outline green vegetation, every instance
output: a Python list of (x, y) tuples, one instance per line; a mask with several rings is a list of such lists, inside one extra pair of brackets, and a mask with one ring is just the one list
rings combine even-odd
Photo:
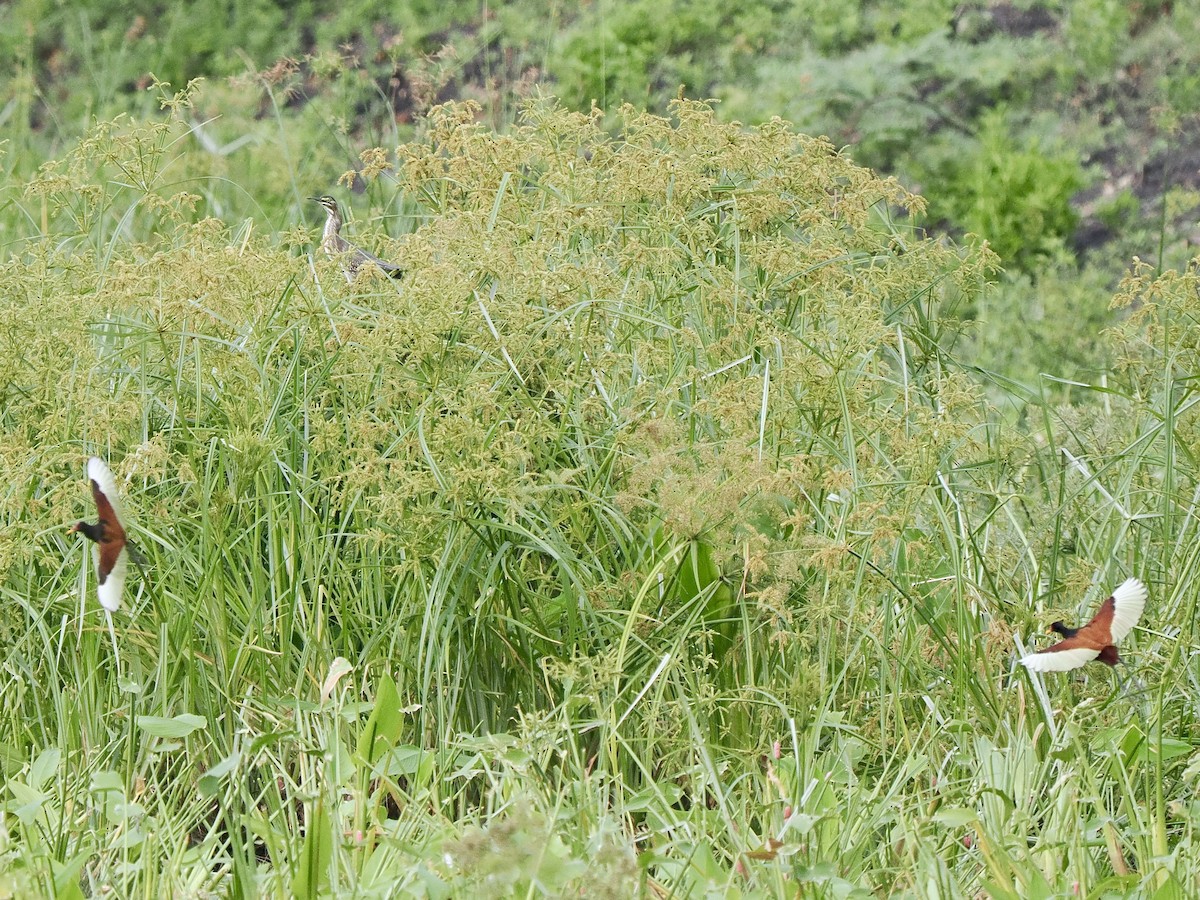
[[(588, 117), (539, 101), (507, 137), (475, 124), (471, 107), (440, 107), (394, 163), (401, 191), (421, 204), (427, 224), (389, 248), (413, 273), (400, 287), (370, 276), (346, 287), (333, 260), (313, 267), (282, 240), (194, 216), (195, 199), (177, 177), (202, 150), (170, 157), (195, 98), (178, 94), (163, 124), (103, 126), (28, 184), (24, 250), (4, 267), (5, 625), (12, 688), (5, 693), (6, 883), (13, 892), (256, 892), (557, 893), (603, 883), (618, 897), (640, 890), (774, 894), (988, 889), (1006, 897), (1095, 886), (1194, 885), (1192, 870), (1158, 863), (1189, 814), (1166, 803), (1186, 792), (1191, 710), (1185, 655), (1193, 609), (1173, 584), (1189, 567), (1190, 421), (1170, 416), (1171, 378), (1189, 365), (1186, 330), (1150, 339), (1165, 360), (1139, 350), (1144, 330), (1182, 316), (1195, 294), (1186, 279), (1131, 281), (1125, 296), (1167, 298), (1181, 308), (1140, 314), (1121, 333), (1126, 387), (1108, 386), (1107, 404), (1045, 419), (1044, 447), (991, 419), (965, 369), (946, 351), (955, 325), (940, 310), (977, 303), (992, 257), (916, 237), (885, 216), (921, 201), (777, 122), (749, 131), (717, 123), (703, 104), (677, 104), (671, 121), (624, 109), (615, 139)], [(1156, 580), (1157, 626), (1133, 651), (1150, 685), (1114, 694), (1105, 672), (1040, 688), (1013, 671), (1012, 639), (1129, 569)], [(95, 605), (80, 548), (47, 523), (72, 522), (85, 498), (78, 461), (93, 449), (114, 461), (151, 567), (116, 620), (119, 664)], [(1090, 481), (1063, 471), (1057, 447), (1092, 463)]]
[[(759, 0), (733, 5), (707, 0), (609, 0), (572, 6), (513, 0), (502, 3), (406, 3), (380, 14), (372, 4), (312, 2), (290, 5), (285, 21), (278, 5), (252, 0), (139, 9), (96, 0), (77, 5), (26, 0), (0, 9), (0, 49), (16, 63), (16, 77), (0, 85), (0, 121), (7, 139), (6, 176), (23, 183), (42, 159), (59, 156), (93, 124), (127, 112), (144, 119), (156, 115), (155, 76), (179, 87), (198, 75), (210, 79), (185, 142), (199, 141), (208, 152), (208, 183), (190, 183), (207, 211), (232, 224), (252, 220), (277, 231), (301, 217), (303, 196), (329, 191), (334, 173), (361, 167), (361, 150), (412, 139), (429, 107), (453, 97), (479, 101), (483, 119), (502, 132), (539, 85), (579, 112), (595, 103), (612, 114), (623, 100), (661, 112), (675, 95), (717, 98), (720, 118), (757, 124), (780, 114), (805, 134), (827, 135), (861, 164), (896, 177), (929, 200), (929, 216), (917, 223), (957, 239), (977, 233), (1001, 256), (1003, 293), (1017, 309), (1042, 307), (1043, 282), (1068, 280), (1071, 270), (1109, 295), (1135, 255), (1162, 269), (1187, 265), (1194, 241), (1200, 162), (1188, 148), (1196, 146), (1200, 18), (1178, 3), (1150, 2), (1131, 5), (1099, 0), (964, 4), (937, 0), (870, 0), (857, 4)], [(1033, 386), (1064, 374), (1019, 353), (1006, 357), (1007, 330), (982, 322), (971, 340), (1002, 376)], [(1092, 316), (1074, 306), (1052, 323), (1051, 342), (1070, 348), (1096, 344)], [(394, 236), (399, 227), (388, 191), (375, 188), (367, 205)], [(1092, 374), (1112, 364), (1103, 356), (1084, 361)]]
[[(526, 5), (415, 4), (368, 28), (365, 4), (306, 4), (284, 29), (272, 4), (172, 7), (146, 20), (114, 4), (25, 2), (0, 9), (18, 76), (3, 87), (0, 203), (0, 621), (7, 684), (0, 700), (0, 896), (170, 896), (1187, 897), (1200, 893), (1196, 500), (1200, 491), (1195, 387), (1200, 274), (1187, 259), (1191, 184), (1155, 167), (1170, 129), (1192, 128), (1189, 25), (1167, 5), (898, 3), (588, 4), (538, 20)], [(1015, 661), (1053, 618), (1077, 619), (1130, 573), (1151, 585), (1147, 616), (1122, 649), (1129, 666), (1033, 680)], [(146, 567), (109, 627), (97, 604), (89, 549), (65, 527), (91, 512), (82, 461), (96, 452), (112, 463)], [(314, 254), (322, 213), (302, 198), (332, 191), (347, 200), (350, 237), (407, 269), (399, 284), (368, 271), (348, 286), (336, 261)], [(1143, 84), (1147, 136), (1137, 148), (1111, 122), (1129, 98), (1105, 92), (1115, 68)], [(1128, 153), (1147, 161), (1143, 183), (1099, 172), (1084, 160)], [(1111, 232), (1087, 254), (1073, 254), (1088, 227)], [(680, 83), (723, 102), (668, 101)]]

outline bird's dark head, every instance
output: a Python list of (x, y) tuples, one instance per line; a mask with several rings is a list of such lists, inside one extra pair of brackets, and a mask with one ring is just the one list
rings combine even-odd
[(1059, 620), (1052, 623), (1049, 628), (1050, 633), (1056, 633), (1064, 637), (1069, 637), (1073, 636), (1077, 633), (1078, 629), (1068, 627), (1063, 621)]
[(334, 197), (327, 195), (323, 195), (318, 197), (307, 198), (319, 204), (329, 211), (334, 213), (338, 213), (338, 203)]
[(80, 533), (92, 541), (98, 541), (100, 538), (101, 523), (92, 524), (82, 521), (78, 521), (68, 529), (68, 534)]

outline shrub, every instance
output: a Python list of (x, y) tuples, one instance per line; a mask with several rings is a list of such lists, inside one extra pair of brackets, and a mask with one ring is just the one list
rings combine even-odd
[(977, 144), (944, 167), (938, 176), (930, 174), (931, 185), (936, 176), (938, 202), (930, 206), (933, 217), (943, 217), (964, 230), (984, 237), (1002, 260), (1027, 270), (1038, 260), (1059, 253), (1078, 222), (1078, 216), (1071, 204), (1072, 197), (1086, 182), (1077, 155), (1068, 150), (1044, 150), (1033, 138), (1018, 142), (1007, 112), (999, 108), (982, 116)]

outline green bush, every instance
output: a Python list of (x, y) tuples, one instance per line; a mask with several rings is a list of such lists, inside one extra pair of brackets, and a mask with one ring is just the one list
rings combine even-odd
[(1109, 75), (1116, 69), (1129, 43), (1131, 19), (1131, 5), (1117, 0), (1081, 0), (1083, 1), (1064, 5), (1063, 30), (1064, 43), (1074, 64), (1077, 77), (1087, 79), (1101, 79)]
[(1050, 48), (1040, 39), (993, 38), (976, 44), (957, 39), (942, 29), (902, 42), (877, 41), (834, 56), (815, 53), (802, 40), (762, 57), (750, 74), (720, 91), (725, 114), (754, 121), (774, 115), (782, 115), (807, 132), (827, 135), (836, 142), (850, 144), (857, 159), (881, 170), (910, 172), (916, 178), (942, 164), (935, 155), (940, 144), (971, 134), (976, 118), (1003, 98), (1014, 104), (1030, 98), (1040, 80), (1047, 76)]
[(1086, 181), (1077, 155), (1066, 148), (1045, 150), (1035, 138), (1018, 140), (1007, 109), (997, 109), (982, 116), (977, 144), (928, 177), (938, 179), (937, 200), (930, 207), (931, 217), (954, 223), (957, 227), (985, 238), (1004, 262), (1027, 271), (1041, 259), (1059, 254), (1079, 220), (1070, 200)]
[(772, 35), (770, 23), (779, 5), (771, 0), (758, 0), (732, 5), (710, 0), (683, 3), (676, 0), (634, 0), (628, 3), (586, 5), (577, 19), (568, 22), (547, 62), (549, 75), (570, 107), (586, 109), (592, 101), (609, 108), (626, 101), (641, 105), (660, 104), (683, 89), (684, 96), (707, 96), (718, 82), (731, 76), (747, 63)]

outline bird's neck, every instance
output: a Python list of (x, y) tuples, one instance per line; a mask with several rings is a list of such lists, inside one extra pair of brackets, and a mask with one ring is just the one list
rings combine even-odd
[(328, 216), (325, 224), (322, 241), (326, 244), (336, 244), (342, 224), (340, 217), (335, 211), (327, 210)]
[(332, 256), (348, 250), (348, 244), (341, 238), (339, 233), (343, 222), (338, 212), (327, 208), (327, 219), (325, 224), (321, 243), (324, 251)]
[(79, 522), (76, 528), (77, 531), (93, 542), (98, 542), (101, 540), (103, 528), (103, 521), (92, 524), (84, 522)]

